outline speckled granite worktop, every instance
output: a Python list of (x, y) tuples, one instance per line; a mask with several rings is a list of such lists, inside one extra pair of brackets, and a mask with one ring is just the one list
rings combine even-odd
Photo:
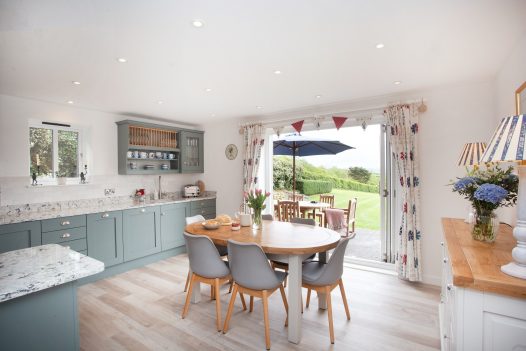
[(66, 283), (98, 273), (104, 270), (104, 263), (97, 260), (56, 244), (50, 244), (30, 248), (12, 251), (0, 254), (0, 303), (9, 300)]
[(56, 202), (52, 202), (32, 204), (4, 206), (0, 207), (0, 225), (62, 217), (69, 216), (86, 214), (121, 210), (174, 203), (186, 202), (216, 198), (216, 192), (206, 192), (201, 196), (194, 198), (184, 198), (178, 193), (171, 193), (165, 198), (157, 200), (148, 200), (141, 202), (129, 197), (117, 197), (94, 199), (90, 199)]

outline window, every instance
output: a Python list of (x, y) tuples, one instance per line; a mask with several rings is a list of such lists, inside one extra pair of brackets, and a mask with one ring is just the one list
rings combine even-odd
[(30, 126), (29, 130), (30, 152), (30, 174), (36, 173), (38, 177), (45, 178), (64, 177), (73, 178), (79, 176), (80, 152), (80, 132), (69, 127), (57, 126)]

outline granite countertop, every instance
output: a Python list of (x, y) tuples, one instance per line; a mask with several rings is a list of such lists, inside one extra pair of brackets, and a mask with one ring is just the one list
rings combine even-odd
[(0, 207), (0, 225), (55, 218), (78, 215), (103, 212), (115, 211), (141, 207), (203, 200), (216, 198), (216, 192), (207, 192), (198, 197), (190, 198), (183, 197), (178, 193), (172, 193), (162, 199), (154, 200), (146, 200), (142, 202), (128, 196), (124, 197), (119, 197), (55, 202), (32, 204), (28, 204), (16, 206), (13, 205)]
[(56, 244), (50, 244), (30, 248), (12, 251), (0, 254), (0, 303), (9, 300), (66, 283), (104, 271), (104, 263)]

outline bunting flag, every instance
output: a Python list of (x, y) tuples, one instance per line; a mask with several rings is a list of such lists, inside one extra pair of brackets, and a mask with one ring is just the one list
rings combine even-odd
[(291, 124), (294, 129), (299, 133), (301, 133), (302, 128), (304, 121), (305, 120), (302, 120)]
[(335, 125), (338, 131), (340, 129), (343, 124), (344, 124), (347, 119), (347, 117), (342, 117), (334, 116), (332, 117)]

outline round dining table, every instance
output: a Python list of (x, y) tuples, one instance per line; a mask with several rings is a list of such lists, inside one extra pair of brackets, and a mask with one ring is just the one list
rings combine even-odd
[[(301, 339), (301, 307), (302, 261), (308, 254), (319, 253), (319, 261), (327, 261), (327, 251), (336, 247), (340, 239), (340, 234), (332, 230), (322, 227), (276, 221), (263, 220), (261, 229), (252, 229), (252, 227), (242, 227), (237, 231), (232, 231), (230, 226), (221, 226), (217, 229), (208, 230), (200, 223), (194, 223), (185, 227), (185, 231), (190, 234), (207, 236), (216, 244), (226, 246), (229, 239), (241, 242), (258, 244), (265, 253), (284, 255), (288, 258), (289, 270), (288, 293), (289, 306), (288, 325), (288, 341), (295, 343), (299, 343)], [(196, 285), (192, 297), (192, 303), (200, 302), (200, 286)], [(319, 308), (326, 309), (326, 297), (319, 295)]]

